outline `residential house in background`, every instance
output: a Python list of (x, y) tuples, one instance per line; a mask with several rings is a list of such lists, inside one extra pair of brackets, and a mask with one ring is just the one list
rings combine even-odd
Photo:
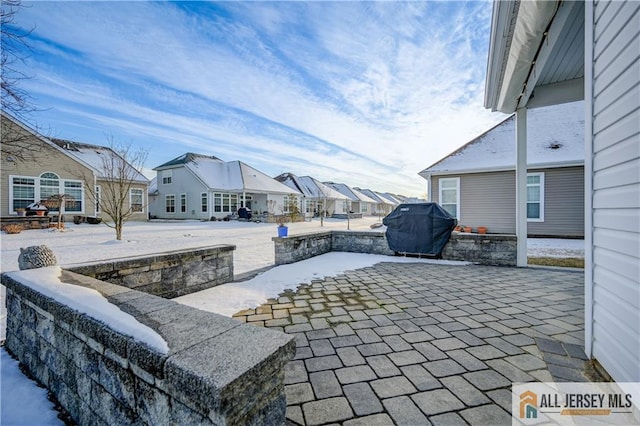
[[(529, 236), (584, 237), (584, 102), (571, 103), (532, 110), (529, 115), (528, 126), (527, 218)], [(464, 226), (486, 226), (490, 233), (516, 234), (516, 187), (515, 170), (516, 148), (514, 143), (516, 131), (515, 116), (511, 116), (451, 154), (419, 173), (427, 182), (429, 201), (439, 203)]]
[(297, 205), (302, 194), (298, 190), (288, 187), (254, 168), (240, 161), (226, 162), (216, 157), (191, 153), (186, 153), (155, 168), (157, 174), (156, 179), (157, 192), (151, 213), (154, 217), (168, 219), (206, 219), (215, 218), (220, 219), (236, 214), (241, 207), (249, 208), (254, 215), (260, 214), (270, 217), (289, 214), (290, 205)]
[(350, 202), (350, 211), (352, 211), (356, 214), (360, 213), (360, 217), (364, 216), (371, 215), (374, 207), (377, 202), (361, 192), (342, 183), (324, 182), (327, 185), (349, 198)]
[(585, 272), (585, 331), (584, 336), (585, 352), (617, 382), (640, 382), (640, 71), (640, 3), (633, 1), (608, 1), (566, 2), (537, 0), (533, 1), (494, 1), (484, 107), (510, 114), (516, 112), (517, 131), (513, 140), (516, 150), (517, 212), (518, 266), (526, 266), (527, 204), (527, 145), (534, 140), (527, 136), (527, 117), (538, 107), (584, 100), (585, 179), (584, 184)]
[(372, 207), (371, 215), (380, 216), (385, 216), (391, 212), (395, 206), (394, 202), (389, 199), (381, 194), (375, 191), (368, 189), (363, 189), (356, 187), (353, 188), (375, 201), (375, 203)]
[(392, 194), (387, 192), (383, 193), (377, 192), (377, 194), (384, 198), (392, 203), (394, 207), (399, 205), (403, 203), (403, 202), (400, 198), (402, 197), (398, 197)]
[[(23, 209), (32, 203), (44, 201), (55, 195), (65, 195), (64, 214), (66, 220), (73, 216), (84, 216), (101, 217), (100, 202), (96, 202), (93, 194), (100, 194), (100, 188), (105, 185), (110, 178), (110, 173), (104, 168), (103, 158), (117, 155), (110, 148), (71, 141), (51, 139), (45, 137), (13, 117), (2, 111), (1, 119), (2, 133), (2, 157), (0, 215), (17, 215), (17, 209)], [(129, 190), (126, 205), (131, 206), (136, 212), (130, 219), (135, 220), (142, 220), (147, 218), (146, 208), (148, 179), (129, 165), (128, 175), (132, 177), (133, 184)]]
[(305, 176), (299, 177), (292, 173), (283, 173), (273, 179), (303, 194), (300, 201), (300, 212), (308, 218), (323, 214), (323, 217), (346, 217), (346, 212), (348, 208), (347, 203), (348, 198), (339, 192), (310, 176)]

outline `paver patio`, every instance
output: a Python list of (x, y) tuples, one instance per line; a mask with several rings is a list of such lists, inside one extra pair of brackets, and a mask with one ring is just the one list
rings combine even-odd
[(346, 425), (511, 424), (511, 382), (542, 381), (585, 381), (583, 342), (583, 273), (574, 271), (424, 264), (382, 263), (298, 287), (297, 292), (288, 292), (262, 306), (236, 314), (235, 318), (257, 325), (279, 329), (296, 337), (297, 353), (285, 370), (287, 417), (290, 424), (313, 425), (340, 423)]

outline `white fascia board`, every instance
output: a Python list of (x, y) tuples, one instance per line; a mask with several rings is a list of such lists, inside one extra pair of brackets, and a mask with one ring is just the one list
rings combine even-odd
[(511, 39), (510, 26), (511, 20), (514, 19), (514, 10), (517, 10), (517, 1), (494, 1), (493, 6), (491, 28), (488, 60), (485, 87), (485, 93), (484, 104), (485, 108), (496, 111), (496, 102), (504, 73), (505, 56)]
[[(515, 166), (511, 166), (507, 167), (478, 168), (474, 169), (455, 170), (433, 171), (428, 174), (420, 175), (427, 179), (433, 176), (458, 175), (482, 173), (494, 172), (511, 171), (515, 171)], [(584, 166), (584, 161), (569, 161), (565, 162), (546, 163), (528, 164), (527, 169), (549, 169)]]
[[(487, 76), (488, 81), (492, 82), (489, 99), (493, 100), (491, 107), (493, 111), (497, 110), (507, 114), (512, 113), (516, 110), (518, 103), (526, 88), (526, 83), (529, 77), (537, 54), (544, 37), (545, 32), (554, 16), (558, 7), (559, 1), (535, 0), (529, 1), (520, 1), (517, 10), (511, 10), (511, 16), (507, 16), (506, 12), (495, 19), (504, 20), (502, 24), (503, 29), (507, 29), (514, 13), (517, 13), (515, 24), (512, 31), (509, 35), (511, 43), (508, 50), (503, 53), (501, 58), (495, 48), (492, 53), (496, 57), (491, 57), (490, 61), (494, 64), (501, 64), (506, 55), (506, 64), (504, 69), (502, 81), (498, 82), (495, 75)], [(497, 43), (496, 37), (501, 36), (492, 34), (492, 42)], [(493, 67), (490, 71), (494, 75), (498, 71)], [(498, 29), (499, 25), (492, 26), (492, 31)]]

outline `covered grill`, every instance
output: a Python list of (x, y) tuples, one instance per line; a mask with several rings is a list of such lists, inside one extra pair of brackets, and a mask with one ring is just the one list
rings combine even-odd
[(457, 220), (449, 215), (441, 206), (435, 203), (416, 203), (414, 204), (402, 204), (383, 219), (383, 224), (387, 226), (386, 236), (390, 249), (398, 253), (417, 254), (439, 257), (450, 237), (453, 230), (457, 224)]

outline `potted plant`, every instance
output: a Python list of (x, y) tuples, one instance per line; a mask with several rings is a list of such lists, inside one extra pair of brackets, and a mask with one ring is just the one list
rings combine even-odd
[(479, 226), (477, 229), (478, 233), (481, 234), (486, 234), (488, 229), (488, 228), (484, 226)]
[(27, 211), (23, 208), (16, 208), (15, 210), (18, 216), (25, 216), (26, 212)]
[(463, 232), (467, 233), (471, 233), (472, 231), (472, 227), (468, 226), (464, 226), (463, 228)]

